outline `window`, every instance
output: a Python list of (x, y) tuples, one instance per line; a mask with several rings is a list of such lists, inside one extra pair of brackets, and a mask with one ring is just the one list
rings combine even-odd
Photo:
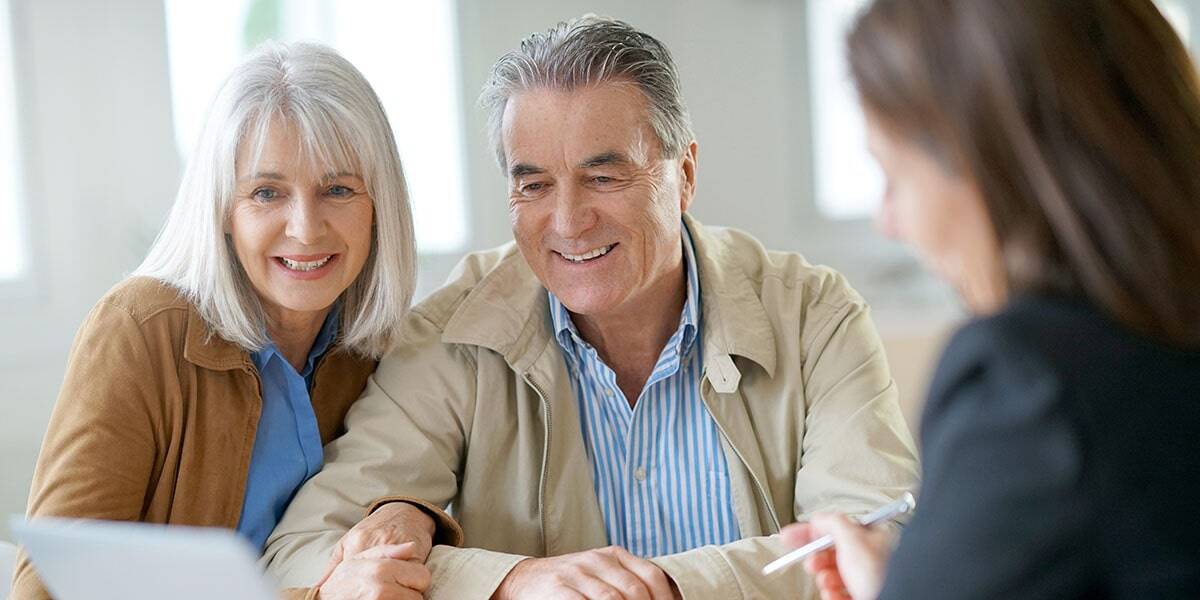
[(5, 191), (0, 194), (0, 282), (18, 280), (26, 274), (28, 260), (24, 236), (24, 222), (21, 212), (22, 193), (20, 166), (20, 156), (18, 150), (18, 127), (15, 86), (11, 21), (8, 2), (0, 0), (0, 181), (4, 182)]
[[(810, 87), (813, 91), (811, 113), (814, 149), (814, 180), (816, 205), (821, 214), (830, 219), (840, 220), (868, 218), (873, 215), (883, 192), (883, 175), (867, 150), (864, 121), (848, 70), (844, 54), (844, 38), (857, 13), (867, 4), (867, 0), (808, 0), (807, 27)], [(1191, 11), (1194, 5), (1187, 0), (1155, 0), (1158, 6), (1189, 48)]]
[(225, 2), (196, 2), (189, 0), (166, 0), (168, 41), (177, 141), (184, 157), (197, 139), (208, 105), (223, 80), (242, 55), (263, 40), (316, 40), (334, 47), (363, 73), (380, 97), (393, 127), (411, 195), (418, 247), (422, 253), (458, 252), (466, 242), (465, 176), (455, 1), (433, 0), (418, 2), (375, 2), (367, 0), (237, 0)]
[(812, 112), (815, 199), (818, 210), (827, 218), (841, 220), (870, 218), (874, 213), (883, 194), (884, 182), (882, 173), (867, 149), (865, 124), (844, 54), (844, 38), (855, 16), (866, 4), (867, 0), (808, 0), (807, 32)]
[(1155, 3), (1163, 14), (1176, 30), (1183, 41), (1185, 46), (1191, 48), (1190, 37), (1190, 7), (1184, 2), (1187, 0), (1155, 0)]

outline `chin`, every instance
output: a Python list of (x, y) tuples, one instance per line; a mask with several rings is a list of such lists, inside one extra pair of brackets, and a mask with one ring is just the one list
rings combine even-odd
[(294, 312), (314, 312), (324, 310), (330, 307), (336, 300), (338, 296), (336, 295), (326, 298), (324, 294), (319, 295), (315, 294), (286, 294), (270, 299), (275, 305), (286, 310)]
[(572, 290), (562, 294), (554, 293), (563, 304), (573, 313), (585, 316), (592, 316), (607, 313), (614, 309), (619, 304), (612, 297), (612, 293), (602, 292), (593, 292)]

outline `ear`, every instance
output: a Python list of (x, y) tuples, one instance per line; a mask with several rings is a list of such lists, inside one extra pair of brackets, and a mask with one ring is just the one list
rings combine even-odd
[(681, 205), (680, 203), (681, 212), (685, 212), (689, 209), (695, 195), (697, 176), (696, 172), (697, 162), (698, 143), (693, 139), (685, 150), (679, 164), (680, 171)]

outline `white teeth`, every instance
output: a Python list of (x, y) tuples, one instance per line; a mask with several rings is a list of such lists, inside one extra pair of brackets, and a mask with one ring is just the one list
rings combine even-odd
[(586, 253), (579, 255), (575, 255), (564, 253), (559, 253), (566, 259), (577, 263), (586, 261), (606, 254), (616, 245), (614, 244), (594, 249)]
[(297, 271), (311, 271), (319, 268), (323, 266), (331, 259), (333, 255), (329, 255), (322, 259), (315, 261), (293, 261), (286, 258), (280, 257), (280, 259), (287, 268)]

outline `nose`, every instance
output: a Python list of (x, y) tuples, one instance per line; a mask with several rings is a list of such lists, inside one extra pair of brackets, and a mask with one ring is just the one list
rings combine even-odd
[(553, 217), (553, 225), (556, 235), (563, 239), (571, 239), (578, 238), (595, 224), (596, 220), (595, 212), (579, 191), (571, 189), (561, 190), (556, 199)]
[(287, 215), (286, 235), (306, 245), (312, 245), (319, 241), (325, 235), (326, 223), (317, 199), (310, 195), (302, 195), (293, 199)]

